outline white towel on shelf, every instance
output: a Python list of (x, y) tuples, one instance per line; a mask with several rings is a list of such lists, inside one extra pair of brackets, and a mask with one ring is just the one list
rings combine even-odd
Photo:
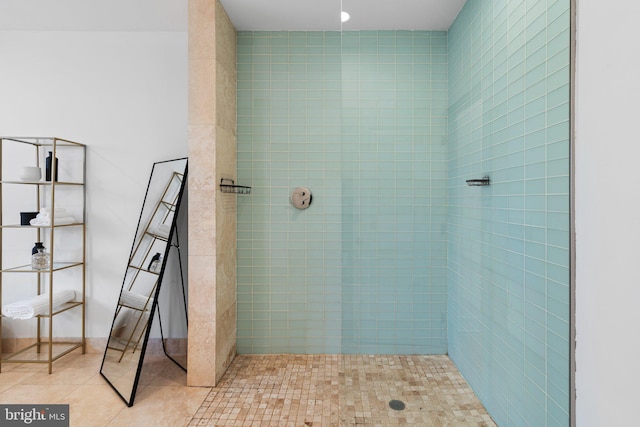
[[(51, 225), (51, 218), (46, 218), (37, 217), (34, 219), (30, 220), (30, 225), (35, 226), (47, 226)], [(60, 217), (56, 216), (54, 222), (55, 225), (59, 225), (72, 224), (75, 222), (75, 218), (70, 216)]]
[(146, 310), (151, 310), (152, 301), (153, 299), (140, 294), (125, 290), (123, 290), (120, 299), (119, 304), (127, 307), (136, 309), (141, 310), (145, 310), (145, 304), (146, 306)]
[(170, 225), (164, 223), (159, 225), (156, 229), (155, 234), (162, 237), (167, 238), (168, 238), (169, 234), (171, 228)]
[[(15, 302), (2, 307), (2, 315), (16, 319), (29, 319), (41, 314), (48, 314), (49, 304), (49, 294), (42, 294), (32, 298)], [(59, 306), (68, 302), (75, 300), (76, 296), (76, 291), (68, 289), (53, 293), (53, 306), (54, 310)]]
[[(37, 226), (51, 226), (51, 218), (50, 211), (46, 208), (42, 208), (41, 210), (34, 219), (30, 220), (30, 225)], [(54, 225), (60, 225), (71, 224), (75, 222), (75, 218), (68, 214), (64, 208), (55, 208), (55, 214)]]

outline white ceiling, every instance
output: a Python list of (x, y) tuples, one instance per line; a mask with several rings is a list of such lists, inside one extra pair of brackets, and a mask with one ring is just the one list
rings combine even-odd
[(312, 30), (341, 30), (340, 11), (344, 10), (351, 15), (351, 20), (343, 25), (342, 30), (447, 30), (467, 0), (220, 0), (237, 30)]
[[(221, 0), (237, 30), (351, 30), (374, 29), (447, 30), (466, 0)], [(57, 30), (80, 31), (187, 31), (188, 0), (0, 0), (0, 30)], [(341, 9), (350, 13), (352, 19), (341, 27), (340, 18)]]

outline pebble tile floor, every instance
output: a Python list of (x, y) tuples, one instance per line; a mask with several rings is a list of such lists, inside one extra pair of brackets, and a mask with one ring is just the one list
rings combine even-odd
[[(465, 427), (470, 426), (496, 426), (461, 375), (447, 356), (287, 355), (238, 355), (218, 386), (209, 393), (188, 426), (387, 426), (400, 425)], [(388, 404), (393, 400), (400, 400), (406, 407), (402, 410), (394, 410)]]
[[(462, 427), (495, 425), (465, 381), (447, 356), (287, 355), (238, 355), (216, 388), (186, 387), (186, 374), (163, 355), (147, 355), (134, 407), (128, 408), (98, 373), (103, 355), (92, 353), (83, 355), (74, 352), (54, 363), (52, 375), (47, 374), (45, 365), (21, 364), (3, 364), (0, 376), (0, 403), (61, 403), (70, 405), (70, 426), (118, 427), (135, 425), (160, 427), (201, 426), (315, 426), (385, 426), (401, 425)], [(388, 405), (391, 400), (402, 401), (404, 410), (394, 410)]]

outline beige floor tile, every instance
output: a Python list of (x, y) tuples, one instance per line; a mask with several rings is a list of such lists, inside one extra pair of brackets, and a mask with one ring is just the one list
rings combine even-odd
[(69, 404), (70, 416), (70, 424), (74, 426), (91, 427), (104, 427), (120, 412), (127, 409), (127, 407), (117, 394), (103, 381), (103, 384), (97, 385), (83, 385), (79, 387), (68, 396), (65, 403)]
[[(241, 355), (236, 358), (218, 386), (212, 390), (194, 416), (189, 425), (230, 426), (254, 425), (275, 426), (289, 425), (296, 426), (381, 426), (404, 425), (429, 426), (495, 426), (482, 406), (448, 357), (438, 356), (298, 355)], [(395, 410), (390, 407), (390, 400), (401, 400), (404, 404), (404, 410)]]
[(0, 394), (0, 402), (7, 404), (65, 404), (67, 396), (71, 394), (78, 387), (75, 385), (46, 385), (46, 386), (27, 384), (28, 385), (16, 384)]
[(85, 354), (81, 354), (80, 350), (75, 350), (74, 352), (58, 360), (54, 366), (59, 368), (74, 367), (86, 367), (99, 368), (101, 364), (103, 358), (102, 354), (89, 353)]
[(20, 384), (43, 385), (80, 385), (85, 384), (92, 378), (98, 374), (97, 366), (92, 366), (88, 367), (82, 366), (68, 366), (66, 367), (55, 367), (51, 374), (32, 374), (23, 380)]
[[(71, 426), (112, 427), (137, 425), (176, 426), (381, 426), (405, 425), (428, 426), (496, 426), (447, 356), (323, 355), (238, 355), (216, 388), (186, 387), (186, 374), (165, 356), (149, 355), (145, 360), (134, 407), (128, 407), (99, 374), (102, 355), (78, 353), (67, 356), (56, 363), (52, 375), (48, 374), (44, 365), (27, 365), (13, 364), (0, 375), (0, 403), (65, 403), (70, 405)], [(394, 410), (389, 405), (390, 400), (401, 400), (406, 407), (402, 410)]]
[(107, 424), (109, 427), (137, 425), (141, 426), (151, 425), (159, 427), (165, 426), (170, 427), (186, 426), (210, 390), (209, 388), (184, 387), (162, 387), (148, 386), (136, 396), (133, 407), (121, 411)]
[(12, 371), (5, 372), (3, 371), (0, 375), (0, 387), (9, 387), (22, 382), (26, 380), (35, 374), (34, 372), (30, 371), (10, 370)]

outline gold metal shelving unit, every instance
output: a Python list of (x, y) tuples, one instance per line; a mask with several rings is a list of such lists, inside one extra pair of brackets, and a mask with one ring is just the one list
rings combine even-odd
[[(85, 342), (86, 234), (86, 199), (85, 195), (86, 159), (86, 145), (56, 137), (0, 137), (0, 308), (5, 304), (5, 295), (10, 294), (8, 303), (14, 298), (19, 286), (36, 287), (35, 295), (49, 294), (48, 312), (33, 317), (37, 322), (34, 342), (19, 349), (12, 348), (10, 353), (3, 350), (3, 316), (0, 316), (0, 373), (3, 363), (38, 363), (47, 364), (51, 375), (53, 362), (76, 349), (81, 348), (84, 355), (86, 348)], [(54, 338), (54, 318), (72, 310), (81, 310), (80, 337)], [(50, 256), (50, 268), (43, 270), (33, 270), (30, 263), (18, 262), (11, 264), (18, 258), (17, 253), (21, 254), (32, 245), (33, 241), (44, 242)], [(56, 275), (70, 273), (79, 283), (75, 283), (76, 299), (54, 307), (54, 291), (59, 287)], [(50, 207), (51, 220), (49, 225), (20, 225), (19, 214), (26, 204), (34, 211), (40, 212), (43, 207)], [(55, 210), (60, 199), (73, 205), (75, 220), (71, 223), (55, 225)], [(19, 179), (20, 166), (38, 166), (42, 172), (42, 180), (29, 180)], [(47, 151), (60, 160), (51, 164), (51, 180), (45, 180), (45, 159)], [(4, 233), (13, 233), (11, 240)], [(25, 254), (23, 261), (30, 260)], [(69, 252), (64, 248), (73, 248)]]

